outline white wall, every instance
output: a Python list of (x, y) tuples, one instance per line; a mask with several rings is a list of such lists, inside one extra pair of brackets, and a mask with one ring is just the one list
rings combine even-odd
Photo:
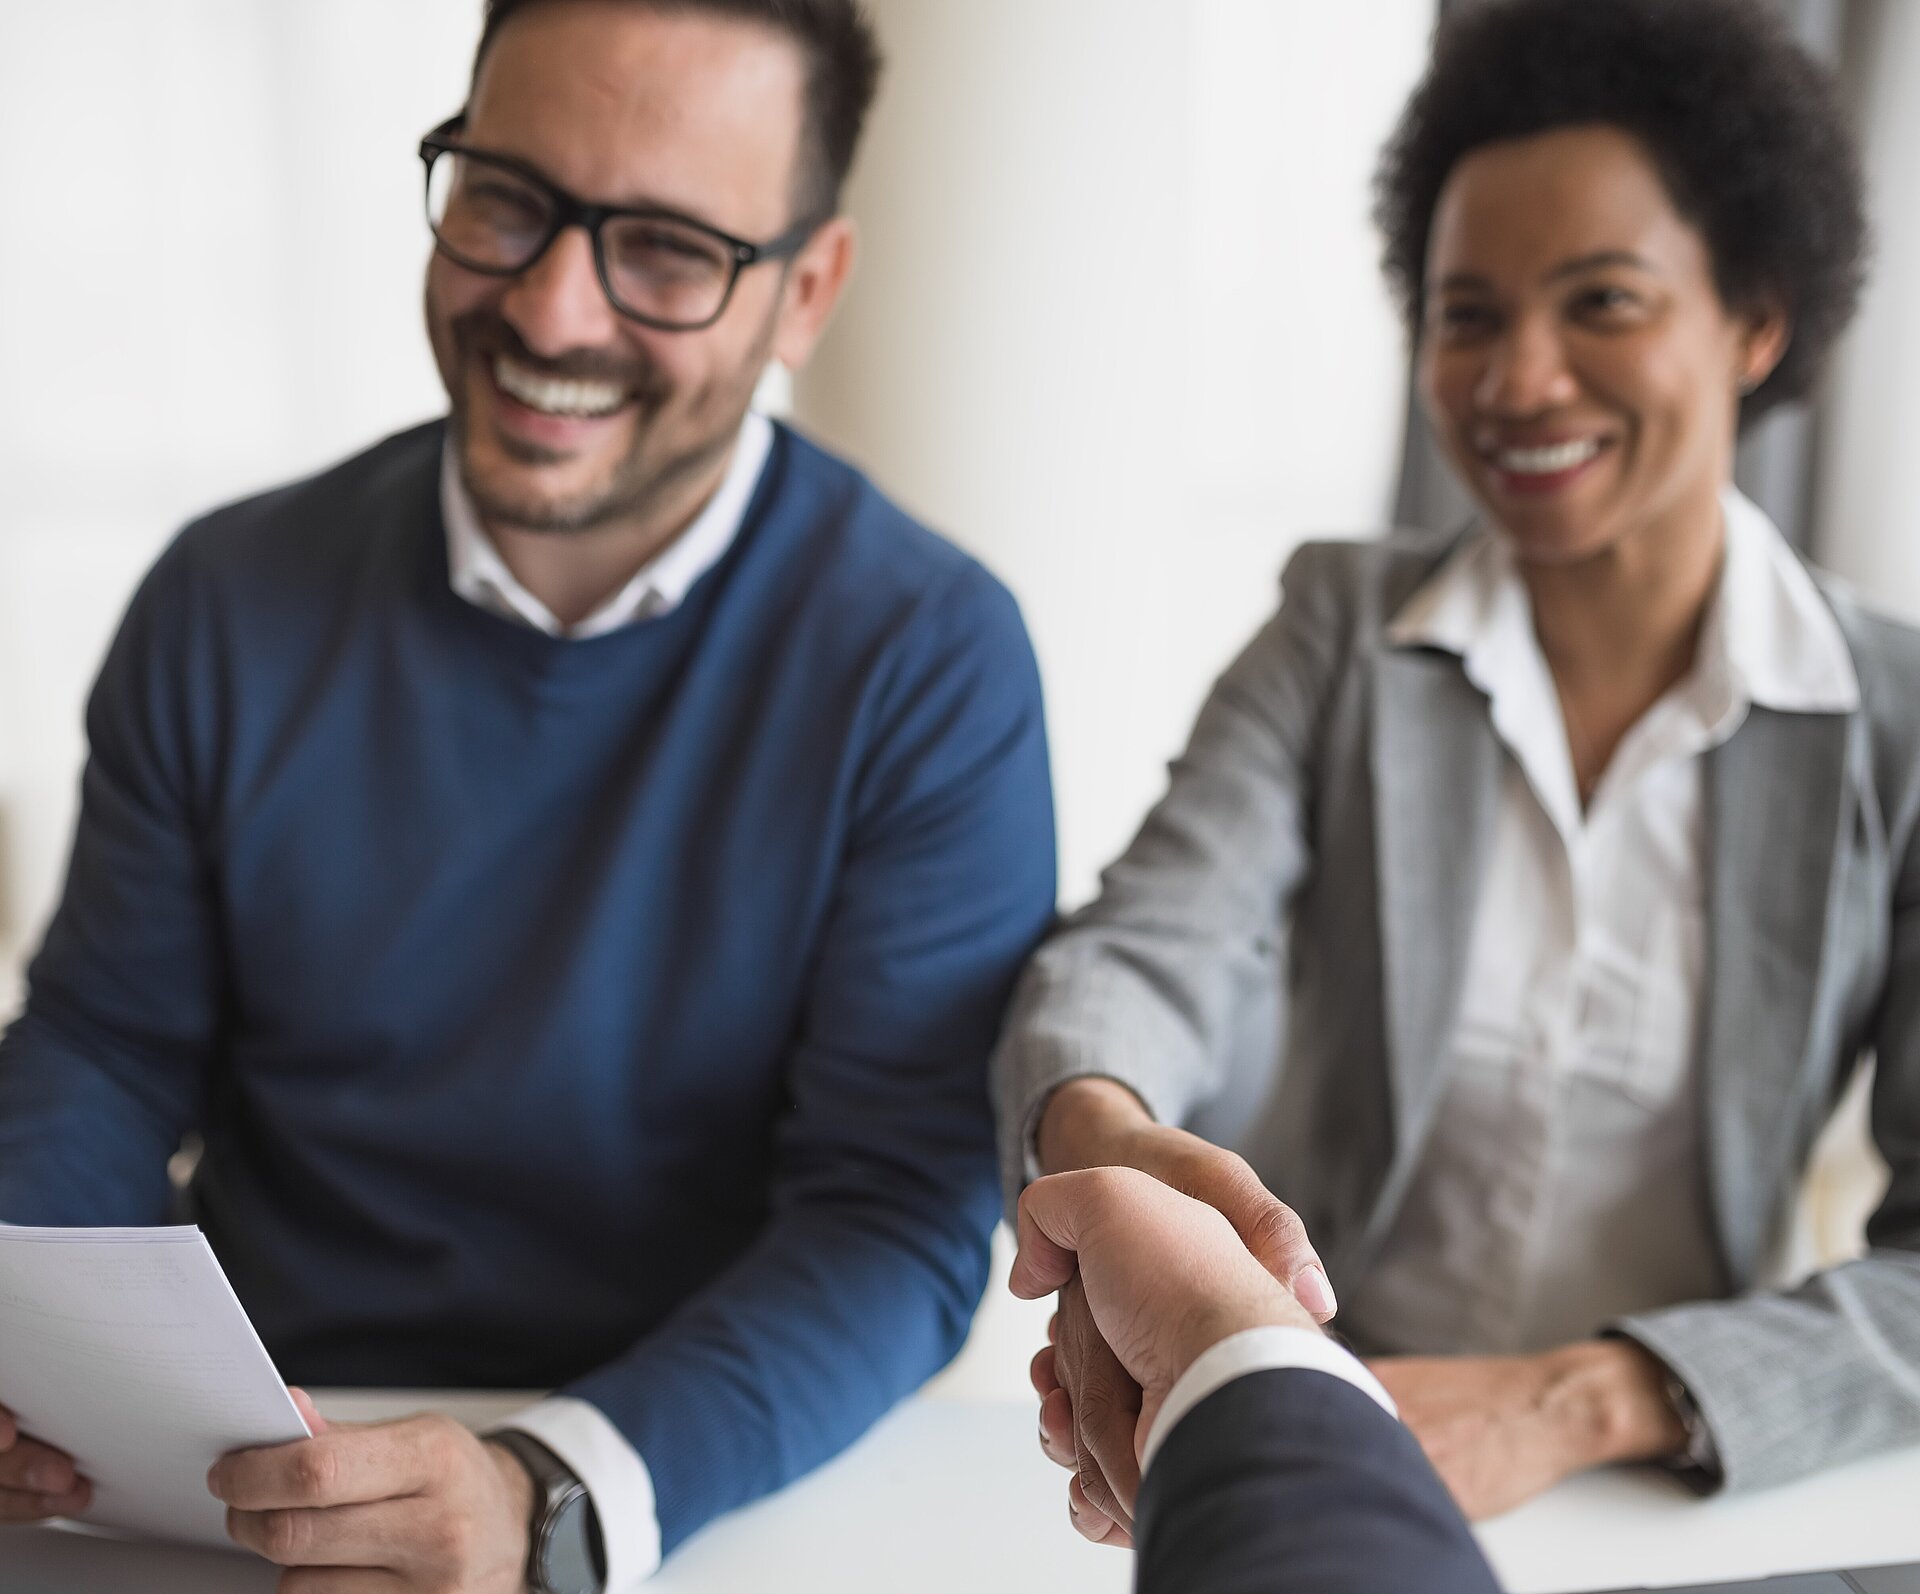
[[(1272, 607), (1283, 557), (1305, 534), (1375, 529), (1390, 509), (1404, 400), (1405, 348), (1379, 280), (1367, 210), (1371, 162), (1422, 63), (1432, 0), (1329, 6), (1254, 0), (875, 0), (891, 71), (849, 202), (863, 229), (863, 259), (839, 324), (796, 390), (799, 417), (864, 462), (902, 500), (984, 558), (1021, 598), (1043, 667), (1054, 751), (1065, 899), (1081, 901), (1159, 791), (1207, 685)], [(940, 1387), (1019, 1399), (1050, 1307), (1016, 1304), (1004, 1293), (1006, 1234), (995, 1279), (967, 1350)]]
[(1876, 239), (1873, 273), (1860, 318), (1839, 353), (1823, 423), (1817, 518), (1820, 562), (1857, 584), (1869, 601), (1909, 620), (1920, 621), (1920, 93), (1920, 7), (1907, 0), (1870, 0), (1860, 8), (1864, 25), (1849, 44), (1851, 84), (1863, 139)]
[(479, 0), (63, 0), (57, 5), (0, 4), (0, 209), (9, 242), (0, 255), (0, 977), (0, 1004), (57, 888), (72, 817), (83, 695), (135, 581), (183, 519), (219, 501), (318, 466), (439, 408), (442, 400), (420, 328), (418, 300), (426, 243), (415, 142), (461, 102)]
[(1371, 0), (1365, 7), (1276, 4), (1269, 0), (879, 0), (874, 9), (893, 62), (850, 202), (864, 229), (864, 258), (839, 326), (798, 387), (799, 416), (863, 461), (907, 503), (985, 558), (1023, 600), (1049, 690), (1066, 899), (1081, 900), (1156, 794), (1208, 682), (1272, 607), (1283, 556), (1304, 534), (1375, 529), (1388, 511), (1400, 436), (1405, 351), (1376, 270), (1367, 181), (1376, 150), (1418, 71), (1433, 10), (1431, 0)]

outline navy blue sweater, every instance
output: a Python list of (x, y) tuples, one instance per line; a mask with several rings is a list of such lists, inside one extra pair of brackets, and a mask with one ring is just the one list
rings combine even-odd
[(44, 1224), (148, 1224), (167, 1218), (166, 1160), (191, 1129), (205, 1136), (194, 1209), (285, 1376), (321, 1385), (553, 1387), (590, 1399), (628, 1436), (652, 1469), (665, 1545), (828, 1458), (953, 1355), (982, 1291), (997, 1200), (984, 1066), (1012, 977), (1051, 916), (1055, 886), (1053, 822), (1037, 670), (1014, 602), (978, 564), (904, 517), (855, 472), (783, 429), (737, 542), (674, 612), (591, 641), (560, 641), (481, 612), (450, 591), (436, 485), (442, 425), (396, 437), (317, 478), (217, 512), (184, 531), (137, 594), (91, 699), (82, 813), (64, 899), (31, 971), (28, 1007), (0, 1044), (0, 1220)]

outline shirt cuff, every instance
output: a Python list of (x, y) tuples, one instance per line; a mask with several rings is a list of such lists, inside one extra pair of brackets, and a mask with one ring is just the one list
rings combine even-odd
[(1203, 1353), (1177, 1381), (1151, 1427), (1142, 1459), (1142, 1476), (1175, 1426), (1205, 1399), (1239, 1377), (1264, 1370), (1293, 1369), (1317, 1371), (1342, 1379), (1370, 1396), (1388, 1415), (1398, 1420), (1398, 1409), (1387, 1391), (1357, 1357), (1315, 1329), (1270, 1326), (1243, 1331), (1222, 1341)]
[(523, 1432), (543, 1444), (581, 1480), (593, 1504), (606, 1555), (606, 1594), (625, 1594), (647, 1580), (661, 1565), (661, 1541), (653, 1483), (645, 1462), (610, 1419), (591, 1403), (572, 1397), (552, 1397), (507, 1417), (497, 1426)]

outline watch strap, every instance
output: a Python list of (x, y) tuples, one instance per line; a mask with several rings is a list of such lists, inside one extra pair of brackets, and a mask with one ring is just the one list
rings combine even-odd
[(565, 1504), (586, 1492), (583, 1481), (552, 1450), (529, 1434), (513, 1429), (497, 1429), (485, 1435), (486, 1440), (507, 1450), (527, 1471), (533, 1483), (534, 1502), (529, 1528), (529, 1551), (525, 1577), (531, 1594), (555, 1594), (546, 1573), (543, 1553), (548, 1541), (550, 1523)]

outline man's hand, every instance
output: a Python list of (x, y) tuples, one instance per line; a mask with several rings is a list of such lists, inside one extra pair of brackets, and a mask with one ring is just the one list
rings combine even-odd
[[(1098, 1331), (1082, 1285), (1075, 1279), (1059, 1291), (1059, 1307), (1049, 1325), (1049, 1345), (1036, 1354), (1029, 1373), (1041, 1399), (1040, 1434), (1042, 1449), (1052, 1461), (1073, 1473), (1069, 1488), (1070, 1515), (1076, 1529), (1092, 1541), (1122, 1548), (1132, 1547), (1130, 1504), (1139, 1487), (1139, 1466), (1135, 1448), (1144, 1394)], [(1061, 1382), (1061, 1369), (1071, 1381), (1071, 1390)]]
[(286, 1594), (523, 1594), (533, 1503), (533, 1482), (508, 1451), (483, 1441), (449, 1419), (429, 1415), (373, 1426), (325, 1424), (301, 1391), (294, 1392), (316, 1436), (291, 1445), (233, 1452), (209, 1471), (209, 1490), (228, 1505), (228, 1532), (235, 1542), (290, 1570), (279, 1585)]
[(1037, 1132), (1038, 1159), (1047, 1174), (1109, 1166), (1137, 1168), (1182, 1193), (1216, 1208), (1230, 1222), (1246, 1247), (1276, 1279), (1289, 1286), (1302, 1306), (1319, 1322), (1333, 1318), (1338, 1307), (1326, 1273), (1297, 1214), (1271, 1194), (1243, 1158), (1182, 1129), (1156, 1123), (1133, 1092), (1111, 1080), (1084, 1077), (1061, 1086), (1048, 1101)]
[(1181, 1375), (1206, 1349), (1247, 1328), (1275, 1325), (1314, 1328), (1313, 1318), (1251, 1254), (1240, 1236), (1217, 1210), (1131, 1168), (1109, 1167), (1042, 1178), (1025, 1191), (1019, 1207), (1019, 1248), (1010, 1285), (1015, 1294), (1028, 1300), (1061, 1291), (1051, 1347), (1035, 1359), (1034, 1377), (1043, 1395), (1042, 1434), (1049, 1454), (1075, 1468), (1069, 1503), (1077, 1528), (1090, 1539), (1128, 1544), (1144, 1446), (1158, 1412)]
[(1684, 1449), (1686, 1433), (1666, 1397), (1664, 1368), (1648, 1352), (1628, 1341), (1580, 1343), (1533, 1356), (1493, 1358), (1388, 1358), (1370, 1364), (1464, 1513), (1475, 1521), (1502, 1514), (1574, 1474), (1607, 1463), (1654, 1460)]
[[(1322, 1323), (1335, 1315), (1336, 1301), (1325, 1271), (1298, 1217), (1267, 1190), (1244, 1159), (1185, 1131), (1156, 1123), (1132, 1091), (1112, 1080), (1086, 1077), (1060, 1086), (1049, 1099), (1036, 1136), (1040, 1164), (1049, 1173), (1110, 1166), (1135, 1168), (1222, 1213), (1248, 1250)], [(1106, 1476), (1098, 1458), (1124, 1456), (1130, 1447), (1132, 1422), (1127, 1400), (1102, 1401), (1095, 1411), (1076, 1419), (1072, 1392), (1081, 1385), (1101, 1394), (1116, 1383), (1118, 1368), (1085, 1321), (1084, 1306), (1063, 1296), (1053, 1346), (1036, 1358), (1031, 1374), (1042, 1399), (1042, 1447), (1052, 1460), (1077, 1472), (1076, 1525), (1092, 1540), (1123, 1546), (1130, 1543), (1124, 1511), (1115, 1507), (1138, 1479)], [(1070, 1448), (1067, 1439), (1077, 1432), (1082, 1438)]]
[(61, 1452), (22, 1435), (11, 1413), (0, 1407), (0, 1523), (30, 1522), (79, 1515), (91, 1504), (91, 1487), (87, 1480), (79, 1476), (71, 1459)]

